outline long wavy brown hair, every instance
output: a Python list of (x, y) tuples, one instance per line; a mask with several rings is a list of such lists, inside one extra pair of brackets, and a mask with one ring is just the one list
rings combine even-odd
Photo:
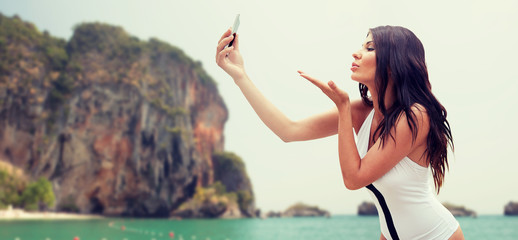
[[(402, 113), (406, 114), (408, 124), (412, 132), (413, 140), (417, 138), (417, 118), (411, 109), (415, 104), (419, 104), (425, 108), (429, 116), (430, 122), (430, 128), (427, 138), (427, 148), (425, 154), (433, 175), (435, 187), (438, 194), (443, 183), (445, 172), (449, 167), (447, 150), (449, 145), (454, 148), (450, 126), (446, 118), (448, 113), (432, 93), (425, 61), (425, 53), (423, 45), (413, 32), (405, 28), (396, 26), (382, 26), (370, 29), (376, 50), (376, 65), (375, 82), (378, 93), (379, 108), (384, 117), (382, 121), (375, 131), (374, 135), (379, 134), (383, 146), (385, 141), (389, 138), (395, 139), (390, 130), (394, 127)], [(389, 78), (393, 81), (395, 100), (394, 104), (386, 110), (384, 102), (387, 87), (389, 83)], [(372, 101), (368, 94), (368, 89), (366, 85), (360, 83), (360, 94), (365, 103), (372, 106)]]

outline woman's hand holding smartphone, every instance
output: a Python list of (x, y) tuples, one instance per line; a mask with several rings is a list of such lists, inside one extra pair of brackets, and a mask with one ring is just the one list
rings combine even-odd
[(236, 81), (246, 76), (244, 68), (243, 60), (239, 51), (239, 37), (236, 33), (240, 23), (239, 17), (239, 13), (235, 18), (233, 27), (225, 32), (220, 39), (218, 43), (217, 49), (216, 60), (217, 64), (226, 72)]
[[(234, 23), (232, 28), (232, 32), (231, 32), (235, 39), (236, 33), (237, 31), (240, 23), (239, 16), (240, 18), (240, 14), (237, 14), (236, 19), (235, 17)], [(233, 45), (234, 39), (232, 39), (232, 40), (227, 46), (227, 47), (231, 47)]]

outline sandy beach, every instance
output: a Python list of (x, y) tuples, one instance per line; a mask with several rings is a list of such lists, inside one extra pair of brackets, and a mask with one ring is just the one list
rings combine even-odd
[(50, 212), (27, 212), (22, 209), (18, 209), (8, 208), (6, 209), (0, 209), (0, 221), (3, 220), (57, 220), (62, 219), (71, 220), (78, 219), (76, 220), (96, 219), (100, 219), (105, 217), (99, 215), (83, 214), (70, 213)]

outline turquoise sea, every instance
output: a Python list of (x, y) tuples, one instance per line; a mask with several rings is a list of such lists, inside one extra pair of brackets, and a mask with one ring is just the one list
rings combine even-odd
[[(209, 219), (187, 220), (152, 219), (117, 219), (113, 218), (92, 220), (0, 220), (0, 240), (151, 240), (168, 240), (173, 239), (169, 234), (174, 233), (174, 239), (194, 240), (277, 240), (354, 239), (379, 239), (379, 225), (377, 217), (364, 217), (353, 215), (341, 215), (328, 218), (283, 218), (261, 219)], [(518, 239), (518, 217), (508, 217), (500, 215), (493, 216), (480, 216), (476, 218), (458, 218), (466, 238), (471, 240), (488, 239)]]

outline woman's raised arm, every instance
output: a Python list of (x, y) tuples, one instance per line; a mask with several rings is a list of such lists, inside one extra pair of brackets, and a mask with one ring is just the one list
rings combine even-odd
[(338, 125), (338, 111), (335, 109), (319, 114), (310, 117), (299, 121), (293, 121), (290, 119), (274, 105), (262, 94), (248, 77), (246, 77), (237, 81), (235, 81), (254, 110), (263, 122), (269, 128), (280, 138), (285, 142), (300, 141), (315, 139), (326, 137), (337, 133)]
[[(336, 108), (307, 118), (299, 121), (292, 121), (263, 95), (247, 75), (244, 69), (243, 59), (239, 51), (239, 35), (235, 35), (235, 40), (232, 47), (225, 47), (234, 37), (229, 29), (224, 33), (219, 42), (217, 48), (216, 61), (219, 66), (232, 77), (234, 81), (254, 110), (267, 127), (270, 129), (285, 142), (300, 141), (315, 139), (326, 137), (337, 133), (338, 125), (338, 112)], [(365, 108), (364, 104), (360, 101), (356, 101), (352, 103), (353, 107), (353, 116), (356, 110)], [(366, 115), (357, 121), (361, 123)], [(360, 126), (355, 126), (357, 130)]]

